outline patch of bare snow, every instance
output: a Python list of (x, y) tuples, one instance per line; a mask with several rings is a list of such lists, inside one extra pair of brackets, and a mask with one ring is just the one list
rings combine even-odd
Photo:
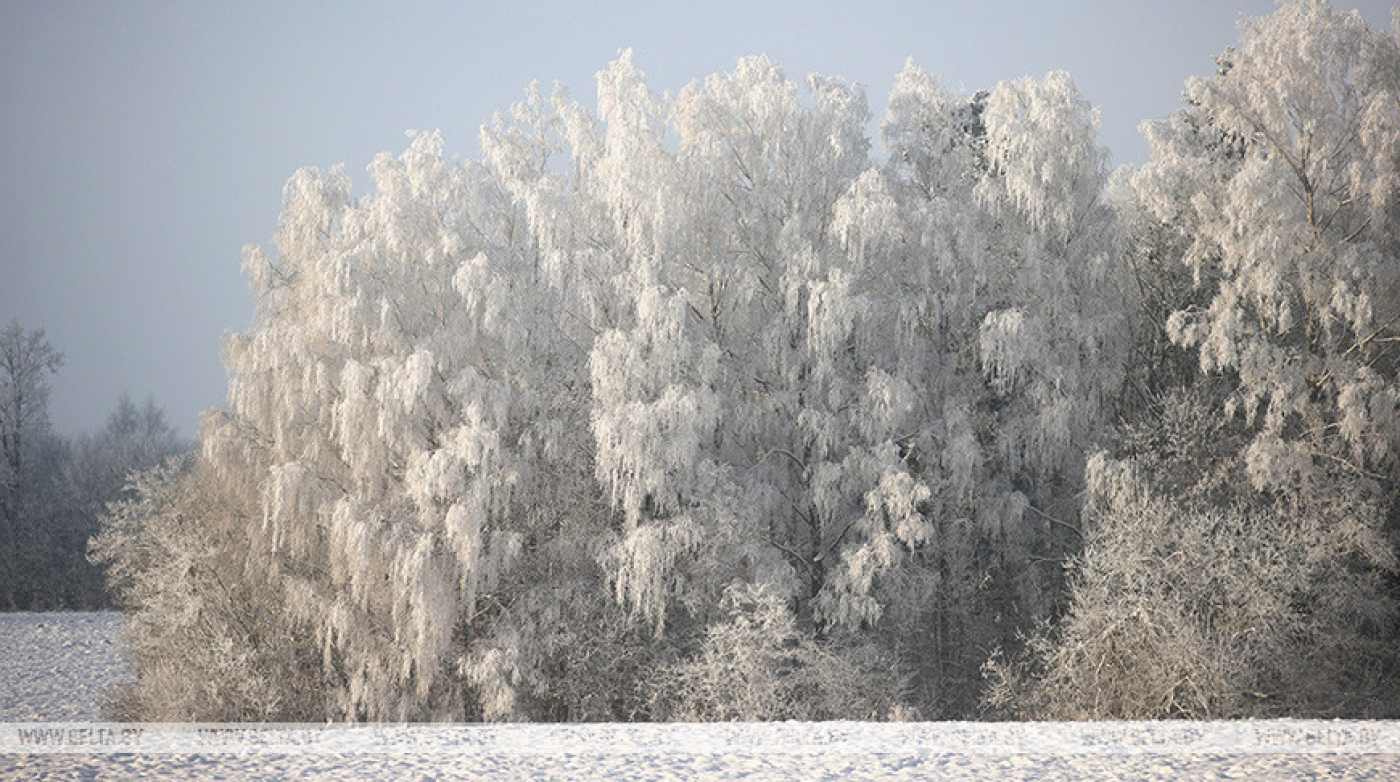
[(69, 721), (91, 721), (99, 718), (103, 696), (110, 688), (127, 679), (129, 670), (121, 651), (119, 636), (123, 616), (117, 612), (0, 613), (0, 722)]

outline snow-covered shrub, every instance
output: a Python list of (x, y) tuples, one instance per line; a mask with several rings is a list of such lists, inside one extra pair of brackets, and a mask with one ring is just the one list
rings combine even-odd
[(697, 654), (658, 672), (652, 697), (657, 717), (685, 721), (746, 721), (855, 719), (882, 720), (911, 713), (907, 704), (908, 678), (897, 660), (871, 640), (848, 637), (818, 639), (800, 629), (783, 596), (767, 585), (745, 585), (727, 590), (720, 608), (725, 618), (708, 626)]
[(126, 616), (123, 637), (135, 681), (112, 695), (106, 709), (111, 718), (147, 722), (204, 721), (318, 721), (326, 718), (325, 695), (318, 650), (296, 635), (284, 632), (278, 591), (248, 558), (242, 533), (251, 512), (248, 501), (219, 483), (205, 466), (186, 458), (134, 475), (130, 497), (114, 504), (103, 530), (92, 542), (92, 559), (106, 564), (109, 581)]
[(1342, 475), (1334, 476), (1339, 495), (1321, 503), (1297, 496), (1207, 503), (1179, 494), (1159, 494), (1143, 476), (1173, 466), (1154, 460), (1119, 462), (1100, 455), (1090, 461), (1085, 549), (1073, 565), (1069, 607), (1062, 620), (1033, 637), (1025, 656), (998, 656), (987, 666), (992, 682), (988, 704), (1010, 715), (1043, 719), (1236, 718), (1278, 716), (1374, 716), (1394, 694), (1394, 604), (1385, 584), (1395, 572), (1395, 553), (1378, 534), (1378, 510)]

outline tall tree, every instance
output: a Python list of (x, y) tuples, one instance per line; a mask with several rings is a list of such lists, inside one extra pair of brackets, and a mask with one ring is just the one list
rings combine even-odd
[[(907, 381), (923, 396), (913, 437), (899, 444), (930, 493), (921, 507), (933, 530), (919, 554), (928, 582), (925, 595), (896, 604), (925, 607), (912, 638), (931, 690), (954, 702), (974, 690), (985, 649), (1014, 640), (1017, 631), (1047, 614), (1058, 590), (1059, 560), (1077, 545), (1075, 496), (1085, 454), (1102, 435), (1105, 414), (1122, 378), (1126, 308), (1120, 289), (1115, 222), (1104, 200), (1106, 152), (1095, 143), (1096, 115), (1063, 73), (1011, 82), (970, 97), (956, 96), (911, 64), (897, 81), (882, 134), (890, 154), (881, 188), (859, 200), (845, 229), (851, 251), (876, 275), (895, 269), (908, 276), (875, 300), (908, 302), (881, 311), (897, 319), (874, 332), (915, 336), (897, 347)], [(857, 421), (879, 418), (879, 406), (858, 412)]]
[(62, 366), (63, 358), (47, 341), (43, 330), (26, 330), (15, 320), (0, 331), (0, 557), (0, 571), (4, 586), (0, 604), (28, 606), (31, 588), (28, 582), (37, 576), (35, 563), (47, 547), (40, 539), (45, 529), (36, 512), (57, 498), (48, 495), (55, 484), (57, 443), (50, 437), (48, 416), (49, 378)]
[(1197, 349), (1201, 371), (1227, 373), (1239, 382), (1224, 409), (1259, 425), (1248, 451), (1249, 475), (1259, 489), (1301, 485), (1337, 463), (1360, 474), (1386, 474), (1396, 455), (1400, 319), (1399, 189), (1395, 168), (1400, 152), (1400, 49), (1393, 38), (1369, 28), (1357, 13), (1342, 14), (1320, 0), (1286, 4), (1271, 16), (1245, 23), (1239, 45), (1222, 56), (1216, 76), (1188, 81), (1185, 97), (1190, 106), (1162, 121), (1145, 125), (1155, 160), (1131, 178), (1132, 190), (1160, 221), (1185, 239), (1183, 260), (1210, 299), (1202, 306), (1177, 310), (1166, 325), (1174, 342)]
[(43, 330), (26, 331), (17, 321), (13, 321), (0, 332), (0, 454), (3, 458), (3, 490), (0, 494), (0, 512), (7, 524), (14, 525), (20, 501), (21, 484), (26, 473), (26, 465), (36, 447), (39, 436), (48, 431), (48, 376), (56, 373), (63, 363), (63, 356), (48, 343)]
[[(918, 670), (924, 680), (911, 697), (901, 686), (872, 687), (865, 708), (887, 714), (907, 695), (933, 710), (954, 707), (944, 666), (966, 681), (976, 673), (978, 649), (1044, 613), (1065, 536), (1049, 523), (1072, 509), (1078, 470), (1121, 373), (1112, 220), (1100, 201), (1105, 174), (1092, 111), (1064, 74), (1009, 84), (971, 100), (948, 95), (912, 66), (901, 78), (885, 129), (897, 159), (885, 166), (871, 158), (863, 90), (839, 79), (792, 80), (762, 57), (667, 96), (655, 96), (627, 53), (599, 75), (596, 110), (538, 89), (482, 129), (482, 162), (447, 159), (439, 135), (418, 135), (401, 157), (381, 156), (370, 167), (375, 192), (357, 200), (343, 170), (298, 172), (289, 182), (273, 251), (249, 250), (246, 262), (259, 303), (257, 326), (225, 343), (231, 409), (205, 417), (197, 479), (223, 499), (208, 505), (228, 570), (258, 601), (275, 630), (220, 636), (246, 659), (264, 659), (267, 636), (306, 639), (322, 662), (322, 711), (301, 718), (628, 718), (645, 715), (768, 713), (772, 704), (723, 704), (746, 688), (710, 686), (729, 643), (762, 644), (745, 677), (769, 694), (803, 690), (830, 671)], [(144, 507), (165, 523), (179, 478), (147, 482), (157, 497), (128, 505), (122, 523), (137, 530)], [(819, 686), (822, 703), (789, 712), (827, 715), (846, 689)], [(152, 618), (171, 608), (138, 572)], [(657, 670), (696, 685), (654, 690)], [(230, 521), (250, 496), (261, 510), (242, 524)], [(129, 567), (118, 535), (103, 550)], [(671, 704), (646, 696), (649, 689), (696, 701)], [(262, 698), (263, 718), (294, 716)], [(995, 630), (979, 634), (969, 628), (980, 613)]]
[[(1144, 303), (1140, 355), (1171, 357), (1170, 369), (1137, 373), (1143, 398), (1112, 454), (1095, 458), (1086, 496), (1087, 538), (1073, 573), (1069, 609), (1056, 631), (1035, 641), (1037, 669), (1021, 696), (1004, 699), (1042, 718), (1107, 718), (1387, 714), (1398, 688), (1395, 527), (1400, 410), (1400, 224), (1400, 47), (1394, 39), (1321, 2), (1299, 2), (1243, 25), (1239, 45), (1220, 57), (1215, 75), (1187, 82), (1185, 109), (1144, 126), (1155, 159), (1124, 177), (1124, 210), (1134, 233), (1130, 258)], [(1183, 374), (1181, 358), (1196, 364)]]

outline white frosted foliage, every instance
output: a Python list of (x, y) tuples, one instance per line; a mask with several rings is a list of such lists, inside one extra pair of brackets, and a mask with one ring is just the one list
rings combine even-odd
[(1260, 430), (1249, 450), (1250, 477), (1261, 487), (1291, 486), (1341, 459), (1359, 474), (1388, 470), (1395, 457), (1396, 344), (1400, 315), (1400, 265), (1395, 236), (1400, 187), (1394, 164), (1400, 152), (1400, 48), (1393, 37), (1369, 28), (1358, 14), (1337, 12), (1324, 2), (1285, 3), (1274, 15), (1245, 23), (1239, 47), (1222, 55), (1216, 75), (1187, 82), (1189, 108), (1144, 127), (1156, 159), (1129, 179), (1134, 198), (1185, 240), (1185, 262), (1210, 299), (1208, 306), (1174, 313), (1166, 325), (1172, 340), (1197, 349), (1202, 371), (1238, 375), (1239, 391), (1227, 401), (1226, 414), (1241, 414)]
[[(450, 159), (438, 134), (414, 134), (406, 152), (370, 164), (371, 194), (357, 197), (344, 170), (298, 172), (289, 183), (273, 250), (249, 249), (246, 262), (259, 303), (257, 327), (227, 341), (230, 413), (212, 418), (202, 439), (214, 472), (260, 496), (264, 513), (248, 544), (287, 602), (289, 629), (316, 638), (336, 718), (433, 719), (463, 708), (484, 719), (514, 719), (546, 708), (573, 664), (564, 629), (589, 620), (615, 629), (588, 640), (601, 646), (642, 627), (658, 640), (730, 619), (716, 611), (726, 595), (758, 590), (807, 630), (851, 634), (882, 629), (907, 638), (996, 608), (946, 575), (985, 581), (994, 570), (1035, 595), (1034, 553), (1056, 545), (1027, 509), (1063, 501), (1041, 483), (1073, 482), (1120, 374), (1114, 236), (1101, 203), (1104, 154), (1094, 139), (1096, 116), (1061, 73), (966, 98), (945, 90), (911, 63), (898, 78), (881, 134), (891, 157), (872, 156), (864, 89), (837, 78), (792, 79), (764, 57), (658, 97), (627, 52), (598, 76), (596, 110), (537, 87), (481, 130), (482, 162)], [(953, 643), (967, 655), (989, 639), (963, 636)], [(1005, 633), (1038, 609), (1004, 620)], [(570, 616), (561, 599), (595, 613)]]

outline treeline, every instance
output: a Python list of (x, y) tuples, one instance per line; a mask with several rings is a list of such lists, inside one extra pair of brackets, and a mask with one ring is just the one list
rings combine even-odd
[(482, 128), (482, 160), (449, 159), (437, 134), (370, 165), (376, 192), (357, 199), (343, 170), (298, 172), (288, 184), (274, 252), (248, 252), (258, 325), (224, 344), (232, 407), (205, 415), (198, 460), (145, 474), (94, 546), (126, 603), (137, 683), (117, 700), (117, 714), (148, 720), (553, 720), (1239, 717), (1396, 714), (1397, 694), (1396, 460), (1400, 437), (1400, 49), (1394, 39), (1315, 1), (1248, 23), (1212, 77), (1188, 81), (1183, 109), (1145, 126), (1154, 160), (1110, 178), (1093, 111), (1065, 74), (1008, 82), (970, 96), (951, 93), (911, 63), (897, 78), (873, 156), (862, 89), (836, 78), (795, 83), (762, 57), (659, 98), (626, 54), (599, 75), (596, 110), (538, 90)]
[(119, 500), (131, 474), (148, 469), (191, 447), (180, 439), (153, 398), (139, 406), (124, 394), (101, 429), (69, 439), (51, 431), (48, 414), (49, 379), (60, 370), (64, 358), (46, 339), (43, 330), (27, 330), (14, 321), (0, 331), (0, 487), (0, 611), (91, 610), (113, 607), (103, 568), (88, 560), (88, 542), (98, 531), (108, 503)]

